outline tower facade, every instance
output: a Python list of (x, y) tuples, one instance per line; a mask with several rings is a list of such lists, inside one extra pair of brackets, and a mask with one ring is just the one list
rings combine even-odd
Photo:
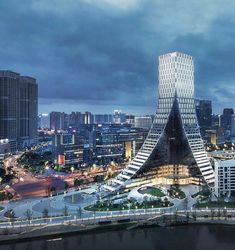
[(192, 171), (197, 172), (202, 176), (207, 184), (214, 185), (214, 171), (208, 159), (201, 137), (195, 110), (194, 87), (194, 64), (192, 56), (177, 52), (174, 52), (159, 56), (159, 96), (156, 114), (154, 120), (147, 137), (141, 148), (127, 167), (115, 178), (108, 183), (105, 188), (111, 191), (115, 191), (124, 186), (135, 176), (149, 168), (159, 166), (162, 164), (185, 164), (192, 168)]

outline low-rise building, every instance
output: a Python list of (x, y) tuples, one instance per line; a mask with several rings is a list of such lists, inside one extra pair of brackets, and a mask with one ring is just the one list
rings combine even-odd
[(4, 154), (2, 155), (9, 153), (10, 153), (11, 147), (10, 149), (10, 144), (8, 139), (1, 139), (0, 142), (0, 154)]
[(235, 159), (228, 159), (230, 160), (225, 160), (223, 161), (219, 160), (215, 160), (215, 194), (219, 197), (228, 197), (235, 196)]
[(152, 120), (151, 116), (136, 116), (134, 119), (134, 126), (138, 128), (149, 129), (150, 129), (150, 128), (152, 124)]

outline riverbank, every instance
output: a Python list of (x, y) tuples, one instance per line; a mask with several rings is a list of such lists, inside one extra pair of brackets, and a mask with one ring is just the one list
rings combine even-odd
[(0, 245), (4, 244), (13, 243), (13, 240), (15, 243), (42, 239), (48, 239), (60, 237), (68, 235), (79, 234), (83, 234), (95, 232), (102, 232), (111, 231), (124, 230), (137, 224), (134, 222), (128, 222), (124, 223), (119, 223), (104, 225), (89, 225), (87, 226), (79, 224), (71, 224), (53, 225), (39, 226), (29, 229), (29, 227), (13, 228), (11, 230), (11, 234), (4, 235), (0, 230)]

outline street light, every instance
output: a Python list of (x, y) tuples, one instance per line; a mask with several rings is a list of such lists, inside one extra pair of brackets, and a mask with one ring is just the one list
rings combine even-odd
[(74, 172), (75, 168), (72, 166), (70, 169), (72, 173)]

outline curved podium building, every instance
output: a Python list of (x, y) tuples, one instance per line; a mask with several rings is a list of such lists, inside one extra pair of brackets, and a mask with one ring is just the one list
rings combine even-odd
[(214, 171), (209, 161), (204, 147), (199, 128), (195, 111), (194, 88), (194, 65), (192, 56), (177, 52), (174, 52), (159, 56), (159, 93), (158, 106), (154, 120), (147, 137), (141, 148), (133, 159), (129, 164), (119, 175), (104, 186), (105, 189), (111, 191), (117, 191), (129, 183), (131, 179), (143, 172), (151, 168), (160, 166), (166, 164), (182, 164), (187, 165), (192, 175), (198, 176), (202, 176), (204, 180), (208, 185), (213, 186), (214, 182)]

